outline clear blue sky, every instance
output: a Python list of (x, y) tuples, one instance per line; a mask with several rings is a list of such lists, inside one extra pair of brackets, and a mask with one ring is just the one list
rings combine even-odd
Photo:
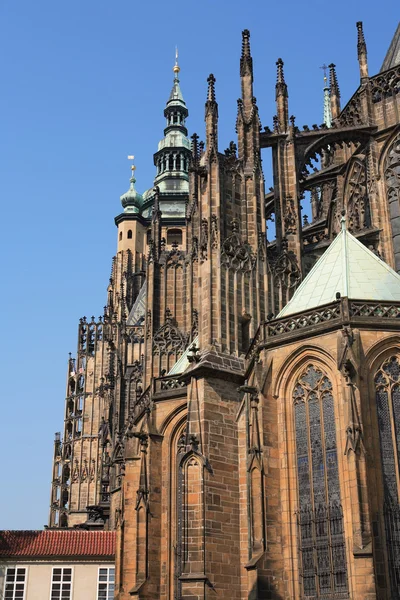
[[(163, 109), (171, 88), (175, 45), (179, 45), (182, 90), (190, 112), (188, 128), (202, 137), (206, 79), (211, 71), (215, 76), (220, 118), (220, 149), (224, 149), (235, 136), (236, 100), (240, 92), (239, 67), (242, 28), (250, 28), (255, 77), (255, 92), (263, 125), (271, 126), (274, 107), (275, 62), (278, 57), (284, 58), (290, 110), (299, 125), (322, 123), (322, 63), (336, 62), (343, 105), (358, 86), (356, 20), (363, 20), (368, 50), (370, 74), (378, 72), (400, 16), (398, 0), (316, 2), (249, 0), (190, 0), (184, 3), (154, 1), (55, 0), (0, 0), (0, 53), (1, 57), (0, 128), (1, 264), (1, 417), (0, 421), (1, 459), (0, 529), (41, 528), (48, 520), (53, 433), (62, 429), (68, 351), (75, 352), (78, 317), (101, 314), (116, 240), (113, 218), (120, 210), (119, 197), (128, 187), (129, 172), (128, 153), (136, 156), (137, 188), (142, 192), (152, 185), (154, 174), (152, 158), (163, 130)], [(265, 171), (269, 175), (268, 155), (264, 155)]]

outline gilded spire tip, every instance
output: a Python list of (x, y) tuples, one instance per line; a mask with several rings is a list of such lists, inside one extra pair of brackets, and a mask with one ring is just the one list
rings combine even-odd
[(176, 74), (176, 78), (179, 72), (180, 72), (180, 68), (178, 62), (178, 48), (176, 45), (175, 54), (175, 63), (173, 68), (173, 72)]
[(130, 166), (131, 172), (131, 181), (134, 180), (134, 173), (136, 169), (136, 167), (133, 163), (135, 156), (133, 155), (129, 155), (127, 156), (128, 160), (132, 161), (131, 168)]

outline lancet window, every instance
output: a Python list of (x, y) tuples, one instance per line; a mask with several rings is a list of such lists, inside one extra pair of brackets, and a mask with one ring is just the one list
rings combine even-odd
[(400, 438), (400, 360), (398, 356), (391, 356), (379, 368), (375, 376), (376, 401), (380, 439), (380, 444), (384, 494), (384, 516), (389, 562), (389, 568), (393, 598), (400, 598), (400, 519), (399, 486)]
[(310, 363), (297, 380), (293, 394), (294, 407), (299, 509), (297, 514), (300, 558), (300, 564), (303, 598), (315, 599), (348, 598), (348, 586), (343, 517), (340, 493), (333, 394), (331, 380), (317, 367)]

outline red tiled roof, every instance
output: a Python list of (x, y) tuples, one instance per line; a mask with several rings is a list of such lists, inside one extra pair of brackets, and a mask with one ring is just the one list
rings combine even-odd
[(86, 557), (106, 557), (113, 559), (115, 555), (115, 531), (60, 530), (28, 531), (6, 530), (0, 532), (0, 557), (23, 557), (27, 558), (40, 557), (65, 557), (75, 558)]

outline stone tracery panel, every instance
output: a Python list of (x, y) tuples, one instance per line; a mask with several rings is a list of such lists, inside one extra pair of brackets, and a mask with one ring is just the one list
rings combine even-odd
[(367, 176), (365, 164), (358, 160), (354, 160), (347, 183), (347, 209), (348, 227), (349, 231), (354, 232), (368, 228), (371, 224), (369, 203), (367, 191)]
[(386, 158), (384, 174), (386, 185), (387, 196), (389, 208), (389, 214), (391, 222), (395, 259), (395, 266), (397, 271), (400, 272), (400, 135), (398, 135), (390, 148)]
[(343, 518), (340, 492), (332, 384), (328, 377), (316, 366), (309, 364), (298, 378), (293, 393), (295, 428), (299, 507), (298, 515), (299, 543), (303, 597), (321, 598), (348, 598), (347, 569)]
[(386, 541), (388, 552), (392, 597), (400, 599), (400, 514), (399, 491), (400, 437), (400, 357), (391, 355), (379, 368), (375, 375), (375, 393), (379, 432), (384, 496), (384, 505), (383, 509), (386, 534)]

